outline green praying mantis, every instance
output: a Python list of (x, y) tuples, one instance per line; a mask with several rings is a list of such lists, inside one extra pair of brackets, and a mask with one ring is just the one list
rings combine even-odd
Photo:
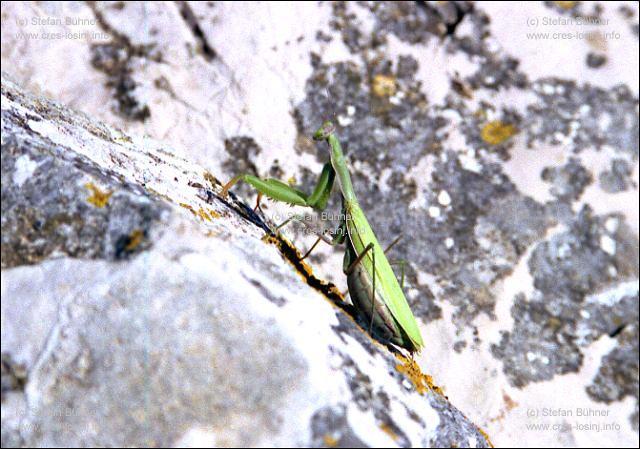
[[(347, 276), (348, 289), (353, 305), (361, 316), (369, 322), (369, 333), (375, 332), (384, 340), (406, 349), (411, 353), (420, 351), (424, 345), (418, 325), (396, 276), (366, 217), (357, 200), (344, 154), (331, 122), (325, 122), (313, 135), (314, 140), (327, 142), (330, 148), (330, 163), (325, 164), (313, 192), (309, 195), (276, 179), (263, 179), (247, 174), (241, 174), (234, 177), (223, 187), (222, 196), (226, 196), (230, 188), (241, 180), (253, 186), (258, 192), (258, 206), (262, 196), (294, 205), (309, 207), (319, 211), (325, 210), (336, 176), (342, 197), (342, 212), (339, 226), (332, 239), (327, 242), (333, 245), (347, 243), (343, 264), (343, 271)], [(303, 259), (312, 251), (321, 239), (328, 241), (321, 235)]]

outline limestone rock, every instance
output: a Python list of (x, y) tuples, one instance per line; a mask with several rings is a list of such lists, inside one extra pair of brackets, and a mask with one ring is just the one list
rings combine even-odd
[(2, 85), (2, 337), (3, 371), (2, 446), (159, 446), (176, 445), (243, 446), (274, 445), (315, 446), (386, 445), (409, 446), (488, 446), (485, 436), (409, 360), (393, 354), (372, 339), (355, 323), (338, 294), (307, 271), (297, 272), (287, 253), (296, 250), (274, 237), (264, 240), (266, 224), (241, 202), (218, 198), (219, 184), (208, 172), (176, 156), (161, 143), (129, 136), (46, 99), (27, 94), (3, 74)]

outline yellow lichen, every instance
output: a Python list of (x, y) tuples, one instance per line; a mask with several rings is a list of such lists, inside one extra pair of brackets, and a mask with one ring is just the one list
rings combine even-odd
[(109, 191), (103, 191), (91, 182), (89, 182), (84, 185), (84, 187), (91, 191), (91, 195), (86, 200), (93, 205), (98, 208), (102, 208), (107, 205), (109, 199), (113, 192)]
[(174, 199), (167, 195), (168, 194), (161, 193), (154, 189), (148, 186), (145, 186), (145, 189), (150, 193), (156, 196), (165, 200), (170, 203), (174, 203)]
[(491, 145), (497, 145), (502, 143), (514, 135), (517, 131), (514, 125), (504, 123), (498, 120), (494, 120), (485, 124), (481, 131), (481, 137), (483, 141)]
[(197, 214), (194, 208), (190, 205), (186, 203), (179, 203), (180, 206), (188, 210), (193, 214), (196, 216), (197, 216)]
[(206, 210), (201, 207), (200, 207), (197, 212), (197, 216), (199, 216), (202, 220), (211, 221), (211, 218)]
[(266, 234), (262, 240), (266, 243), (272, 244), (276, 246), (284, 259), (288, 261), (307, 284), (320, 292), (333, 303), (344, 301), (344, 297), (336, 286), (321, 280), (314, 275), (310, 266), (301, 259), (302, 255), (285, 237)]
[(389, 97), (393, 96), (396, 92), (397, 88), (396, 81), (395, 77), (388, 75), (378, 74), (373, 78), (372, 83), (372, 90), (374, 94), (379, 97)]
[(127, 251), (132, 251), (136, 249), (142, 242), (144, 237), (144, 232), (139, 229), (135, 229), (129, 236), (129, 241), (125, 247), (126, 252)]
[(323, 437), (324, 446), (332, 448), (337, 446), (338, 444), (338, 440), (333, 436), (329, 434), (325, 434)]
[(392, 440), (397, 441), (399, 438), (398, 434), (395, 433), (389, 424), (385, 423), (383, 423), (379, 425), (380, 429), (389, 436), (390, 436)]
[(554, 3), (561, 8), (567, 10), (574, 8), (578, 2), (576, 1), (555, 1)]
[(123, 134), (119, 136), (115, 136), (113, 140), (116, 142), (123, 143), (132, 143), (132, 139), (128, 136)]
[[(410, 380), (419, 394), (423, 394), (429, 390), (446, 398), (443, 389), (433, 383), (433, 378), (429, 375), (423, 373), (415, 360), (398, 354), (396, 356), (402, 363), (396, 365), (396, 369)], [(490, 447), (494, 447), (486, 433), (480, 428), (476, 426), (476, 427), (479, 432), (486, 440)]]
[(396, 356), (402, 363), (396, 365), (396, 369), (400, 372), (406, 375), (408, 379), (412, 382), (419, 394), (422, 394), (429, 390), (430, 390), (440, 395), (444, 396), (444, 393), (441, 387), (435, 385), (431, 376), (423, 373), (416, 361), (411, 358), (405, 357), (401, 355)]
[(476, 426), (477, 429), (479, 433), (483, 436), (490, 447), (493, 448), (495, 447), (491, 441), (488, 435), (484, 430), (479, 427)]
[(198, 217), (203, 220), (207, 221), (211, 221), (214, 219), (222, 217), (218, 212), (213, 209), (209, 209), (207, 210), (201, 207), (196, 211), (194, 207), (186, 203), (179, 203), (180, 206), (190, 211), (194, 216)]

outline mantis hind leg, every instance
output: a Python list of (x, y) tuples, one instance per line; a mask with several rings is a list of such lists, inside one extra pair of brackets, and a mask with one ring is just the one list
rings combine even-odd
[(351, 274), (355, 268), (361, 261), (365, 256), (367, 252), (373, 249), (373, 243), (369, 243), (365, 248), (361, 254), (357, 256), (357, 258), (351, 262), (349, 266), (344, 270), (344, 272), (347, 276)]
[(372, 254), (373, 279), (373, 285), (372, 306), (370, 324), (369, 329), (369, 333), (372, 334), (373, 329), (373, 325), (375, 314), (375, 306), (376, 284), (376, 276), (375, 255), (375, 251), (373, 251)]
[(320, 235), (309, 249), (299, 260), (301, 261), (307, 258), (316, 247), (323, 238), (323, 237), (324, 236)]
[(388, 251), (389, 251), (401, 240), (403, 236), (402, 235), (398, 235), (384, 250), (385, 255)]
[(321, 240), (330, 245), (333, 246), (343, 243), (345, 239), (346, 235), (346, 225), (343, 220), (334, 233), (333, 239), (329, 239), (322, 233), (318, 234), (318, 238), (311, 247), (304, 255), (300, 260), (303, 260), (308, 257), (318, 244)]
[(390, 266), (391, 265), (400, 265), (401, 267), (401, 277), (400, 284), (402, 289), (404, 289), (405, 273), (405, 266), (408, 262), (404, 259), (400, 259), (400, 260), (389, 261)]
[(292, 215), (281, 223), (277, 225), (276, 226), (274, 230), (277, 232), (282, 228), (292, 221), (296, 220), (298, 221), (302, 221), (302, 219), (301, 217), (296, 215)]
[[(389, 261), (390, 265), (401, 265), (401, 288), (404, 289), (405, 270), (405, 266), (407, 262), (407, 261), (403, 259), (396, 261)], [(394, 239), (387, 247), (384, 251), (385, 254), (389, 251), (401, 240), (403, 236), (401, 235), (400, 235)]]

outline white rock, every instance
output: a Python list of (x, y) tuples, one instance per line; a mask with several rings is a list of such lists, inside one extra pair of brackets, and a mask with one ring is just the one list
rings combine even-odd
[(446, 190), (441, 190), (439, 194), (438, 195), (438, 201), (442, 206), (446, 207), (450, 205), (451, 203), (451, 198), (449, 194)]

